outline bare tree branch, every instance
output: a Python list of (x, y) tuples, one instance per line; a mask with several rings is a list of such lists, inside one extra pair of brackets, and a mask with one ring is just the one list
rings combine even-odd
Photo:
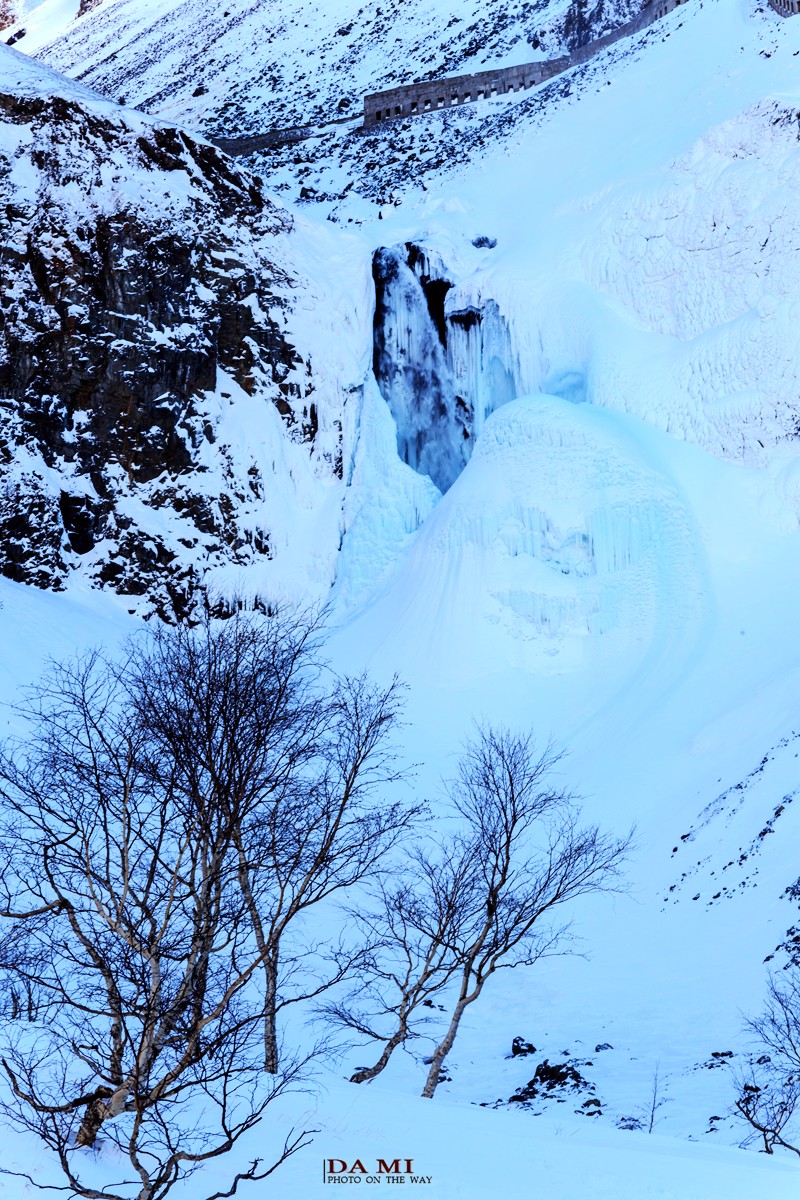
[(747, 1027), (754, 1036), (760, 1050), (768, 1049), (770, 1054), (762, 1054), (746, 1073), (737, 1073), (734, 1078), (738, 1095), (734, 1103), (736, 1111), (751, 1127), (752, 1132), (746, 1142), (758, 1137), (765, 1153), (772, 1154), (776, 1146), (800, 1155), (800, 1129), (794, 1121), (800, 1105), (800, 970), (792, 965), (779, 977), (769, 976), (766, 1006), (761, 1014), (746, 1021)]

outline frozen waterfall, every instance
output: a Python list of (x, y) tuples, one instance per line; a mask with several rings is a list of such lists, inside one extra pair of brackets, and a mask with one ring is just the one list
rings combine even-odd
[(441, 259), (409, 242), (405, 246), (379, 249), (372, 258), (376, 297), (374, 324), (373, 369), (380, 391), (389, 406), (397, 428), (398, 454), (416, 471), (428, 475), (441, 492), (446, 491), (463, 470), (488, 414), (519, 395), (518, 373), (507, 325), (495, 301), (458, 308), (447, 306), (453, 288)]

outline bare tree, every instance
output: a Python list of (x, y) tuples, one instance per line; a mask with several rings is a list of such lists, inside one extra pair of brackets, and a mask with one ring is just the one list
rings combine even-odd
[[(251, 942), (236, 873), (235, 831), (227, 813), (208, 804), (182, 804), (169, 763), (159, 759), (118, 672), (95, 654), (75, 663), (55, 667), (31, 696), (33, 729), (29, 740), (5, 747), (0, 763), (2, 883), (2, 916), (12, 925), (3, 961), (6, 979), (36, 995), (36, 1020), (10, 1026), (2, 1062), (12, 1097), (3, 1107), (16, 1125), (36, 1131), (55, 1152), (73, 1192), (84, 1197), (102, 1194), (86, 1181), (82, 1148), (92, 1147), (101, 1132), (128, 1159), (133, 1176), (102, 1196), (159, 1200), (179, 1178), (228, 1150), (260, 1120), (267, 1106), (295, 1078), (297, 1063), (269, 1086), (259, 1086), (260, 1059), (253, 1054), (262, 1009), (248, 986), (261, 961)], [(256, 1161), (240, 1178), (258, 1180), (273, 1170)], [(289, 1141), (281, 1158), (302, 1144), (302, 1135)]]
[(629, 1131), (646, 1131), (651, 1135), (656, 1126), (662, 1118), (658, 1116), (660, 1109), (671, 1102), (666, 1093), (666, 1088), (664, 1080), (660, 1073), (660, 1063), (656, 1062), (650, 1083), (649, 1092), (644, 1103), (640, 1105), (634, 1114), (620, 1116), (617, 1124), (619, 1128)]
[[(594, 827), (579, 827), (576, 800), (553, 783), (553, 771), (560, 757), (550, 746), (538, 752), (531, 736), (483, 727), (466, 746), (449, 793), (451, 813), (460, 820), (461, 832), (443, 841), (440, 853), (420, 851), (412, 858), (403, 885), (382, 892), (382, 915), (370, 924), (383, 946), (375, 959), (371, 986), (355, 998), (328, 1010), (333, 1017), (364, 1035), (384, 1042), (384, 1049), (374, 1066), (356, 1071), (354, 1082), (368, 1082), (386, 1066), (394, 1049), (418, 1034), (423, 1007), (430, 1011), (433, 995), (454, 984), (458, 992), (446, 1031), (434, 1050), (422, 1096), (432, 1097), (466, 1009), (479, 998), (489, 978), (499, 969), (531, 965), (544, 955), (564, 949), (566, 927), (552, 924), (553, 912), (579, 896), (615, 888), (630, 839), (603, 835)], [(393, 1022), (390, 1033), (380, 1033), (374, 1020)]]
[(774, 976), (769, 977), (767, 999), (763, 1013), (745, 1022), (761, 1049), (770, 1051), (762, 1054), (745, 1075), (736, 1075), (735, 1082), (738, 1094), (735, 1104), (736, 1111), (750, 1125), (752, 1132), (747, 1142), (755, 1138), (761, 1141), (764, 1152), (773, 1154), (775, 1145), (800, 1155), (800, 1130), (791, 1135), (792, 1124), (800, 1104), (800, 970), (793, 966), (788, 968), (780, 980)]
[(466, 823), (476, 848), (477, 878), (471, 921), (456, 942), (458, 993), (446, 1033), (434, 1051), (422, 1096), (432, 1098), (439, 1082), (442, 1066), (454, 1043), (464, 1013), (480, 996), (487, 981), (497, 970), (531, 964), (562, 946), (567, 927), (550, 923), (552, 912), (580, 896), (614, 889), (632, 836), (620, 839), (600, 833), (596, 826), (579, 827), (576, 800), (553, 783), (552, 774), (560, 756), (549, 746), (538, 752), (531, 736), (483, 727), (466, 747), (450, 792), (451, 803)]
[(800, 1076), (773, 1072), (762, 1072), (757, 1078), (755, 1074), (738, 1081), (738, 1094), (735, 1104), (736, 1111), (751, 1126), (752, 1132), (743, 1144), (748, 1144), (754, 1138), (760, 1138), (764, 1153), (773, 1154), (775, 1145), (800, 1155), (800, 1146), (787, 1140), (783, 1133), (795, 1115), (800, 1098)]
[(377, 910), (351, 913), (361, 930), (364, 944), (373, 948), (355, 990), (343, 1000), (322, 1010), (329, 1018), (364, 1037), (384, 1044), (375, 1064), (358, 1069), (351, 1077), (351, 1083), (369, 1082), (386, 1068), (395, 1049), (420, 1035), (420, 1028), (428, 1023), (435, 996), (446, 986), (460, 966), (455, 949), (473, 912), (477, 861), (475, 844), (462, 837), (436, 839), (432, 849), (423, 844), (405, 853), (405, 872), (397, 883), (379, 882)]
[(787, 969), (780, 979), (771, 974), (768, 981), (767, 999), (763, 1013), (757, 1017), (748, 1019), (746, 1025), (759, 1044), (773, 1053), (775, 1063), (788, 1071), (800, 1073), (800, 969), (794, 966)]
[(308, 910), (378, 871), (392, 845), (418, 814), (419, 807), (383, 798), (383, 790), (401, 777), (390, 737), (398, 722), (402, 691), (396, 680), (380, 689), (364, 678), (329, 678), (319, 660), (319, 625), (313, 614), (289, 619), (277, 617), (265, 625), (238, 616), (219, 626), (207, 620), (199, 630), (161, 629), (135, 657), (136, 699), (142, 718), (177, 771), (176, 785), (189, 805), (206, 796), (228, 816), (235, 831), (238, 883), (262, 962), (264, 1066), (271, 1074), (279, 1070), (278, 1013), (287, 1005), (315, 997), (351, 972), (365, 952), (364, 945), (329, 945), (324, 962), (299, 922)]
[(660, 1072), (660, 1062), (657, 1061), (652, 1075), (648, 1099), (641, 1109), (643, 1119), (641, 1123), (641, 1128), (646, 1128), (648, 1133), (652, 1134), (656, 1124), (662, 1119), (658, 1115), (661, 1108), (671, 1102), (666, 1093), (666, 1087), (664, 1079)]
[[(276, 1015), (281, 1005), (318, 992), (343, 975), (360, 950), (343, 947), (311, 969), (308, 946), (288, 957), (296, 994), (281, 997), (280, 961), (292, 924), (315, 904), (377, 870), (381, 854), (408, 825), (414, 809), (381, 799), (376, 790), (398, 775), (387, 739), (397, 718), (398, 685), (376, 690), (363, 679), (322, 681), (316, 621), (293, 616), (262, 620), (242, 616), (189, 629), (157, 630), (131, 643), (121, 664), (96, 655), (54, 667), (28, 697), (29, 738), (7, 744), (0, 756), (0, 905), (8, 932), (0, 958), (7, 1013), (13, 1014), (2, 1062), (11, 1095), (4, 1110), (18, 1126), (36, 1131), (56, 1153), (74, 1194), (97, 1197), (82, 1154), (102, 1137), (116, 1146), (133, 1168), (130, 1179), (101, 1191), (106, 1200), (160, 1200), (177, 1180), (228, 1150), (261, 1119), (268, 1104), (301, 1076), (297, 1054), (278, 1065)], [(243, 1181), (263, 1178), (277, 1166), (257, 1162), (235, 1176), (228, 1195)], [(289, 1137), (278, 1162), (303, 1144), (303, 1133)]]

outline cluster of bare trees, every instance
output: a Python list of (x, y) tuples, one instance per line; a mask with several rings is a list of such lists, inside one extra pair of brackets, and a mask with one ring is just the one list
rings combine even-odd
[[(72, 1189), (81, 1196), (100, 1195), (85, 1179), (81, 1148), (93, 1146), (102, 1131), (134, 1169), (128, 1185), (103, 1195), (155, 1200), (190, 1169), (226, 1151), (260, 1119), (268, 1103), (295, 1079), (302, 1064), (295, 1055), (280, 1063), (278, 1017), (280, 1007), (319, 992), (342, 976), (358, 953), (334, 949), (303, 970), (310, 947), (294, 937), (294, 925), (309, 908), (368, 875), (412, 819), (414, 807), (383, 800), (382, 787), (396, 776), (390, 737), (398, 712), (398, 686), (376, 689), (360, 678), (322, 681), (312, 621), (259, 621), (238, 617), (219, 625), (208, 621), (199, 631), (161, 630), (131, 645), (121, 664), (95, 655), (54, 667), (28, 697), (29, 736), (5, 747), (0, 763), (3, 946), (2, 975), (7, 1013), (31, 1019), (15, 1023), (1, 1063), (12, 1095), (7, 1108), (15, 1122), (38, 1133), (56, 1153)], [(254, 1164), (242, 1177), (259, 1178), (274, 1168)], [(283, 1149), (287, 1155), (303, 1141), (300, 1136)]]
[[(553, 918), (571, 899), (615, 886), (627, 843), (580, 825), (575, 800), (552, 783), (557, 754), (536, 751), (531, 737), (488, 728), (478, 731), (463, 753), (438, 838), (418, 833), (421, 806), (403, 795), (394, 743), (400, 719), (401, 688), (330, 675), (321, 660), (318, 623), (298, 614), (206, 621), (197, 629), (158, 629), (130, 642), (121, 660), (95, 654), (53, 666), (20, 707), (29, 729), (0, 752), (0, 913), (5, 931), (0, 956), (0, 996), (5, 1016), (2, 1055), (5, 1118), (39, 1135), (56, 1154), (72, 1194), (109, 1200), (161, 1200), (176, 1181), (230, 1150), (263, 1116), (269, 1104), (302, 1076), (310, 1052), (282, 1046), (285, 1009), (301, 1003), (382, 1046), (376, 1063), (352, 1076), (359, 1083), (375, 1078), (397, 1048), (419, 1036), (435, 995), (451, 1004), (450, 1017), (436, 1042), (423, 1095), (432, 1097), (464, 1014), (498, 969), (528, 964), (561, 947), (567, 927)], [(290, 1135), (273, 1162), (254, 1161), (214, 1197), (233, 1195), (241, 1181), (263, 1178), (307, 1140), (303, 1130)], [(101, 1140), (119, 1183), (106, 1186), (89, 1151)]]

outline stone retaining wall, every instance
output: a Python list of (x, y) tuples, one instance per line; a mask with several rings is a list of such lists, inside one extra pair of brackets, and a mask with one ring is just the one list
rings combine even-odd
[(260, 150), (274, 148), (304, 140), (311, 136), (314, 132), (313, 127), (293, 127), (291, 128), (271, 130), (265, 133), (235, 138), (209, 137), (207, 139), (226, 153), (238, 157), (245, 157)]
[[(566, 56), (522, 65), (400, 86), (367, 95), (364, 99), (363, 128), (371, 128), (385, 121), (410, 116), (525, 90), (588, 60), (608, 45), (636, 33), (667, 14), (687, 0), (652, 0), (635, 18)], [(774, 7), (784, 3), (797, 5), (800, 0), (770, 0)]]

